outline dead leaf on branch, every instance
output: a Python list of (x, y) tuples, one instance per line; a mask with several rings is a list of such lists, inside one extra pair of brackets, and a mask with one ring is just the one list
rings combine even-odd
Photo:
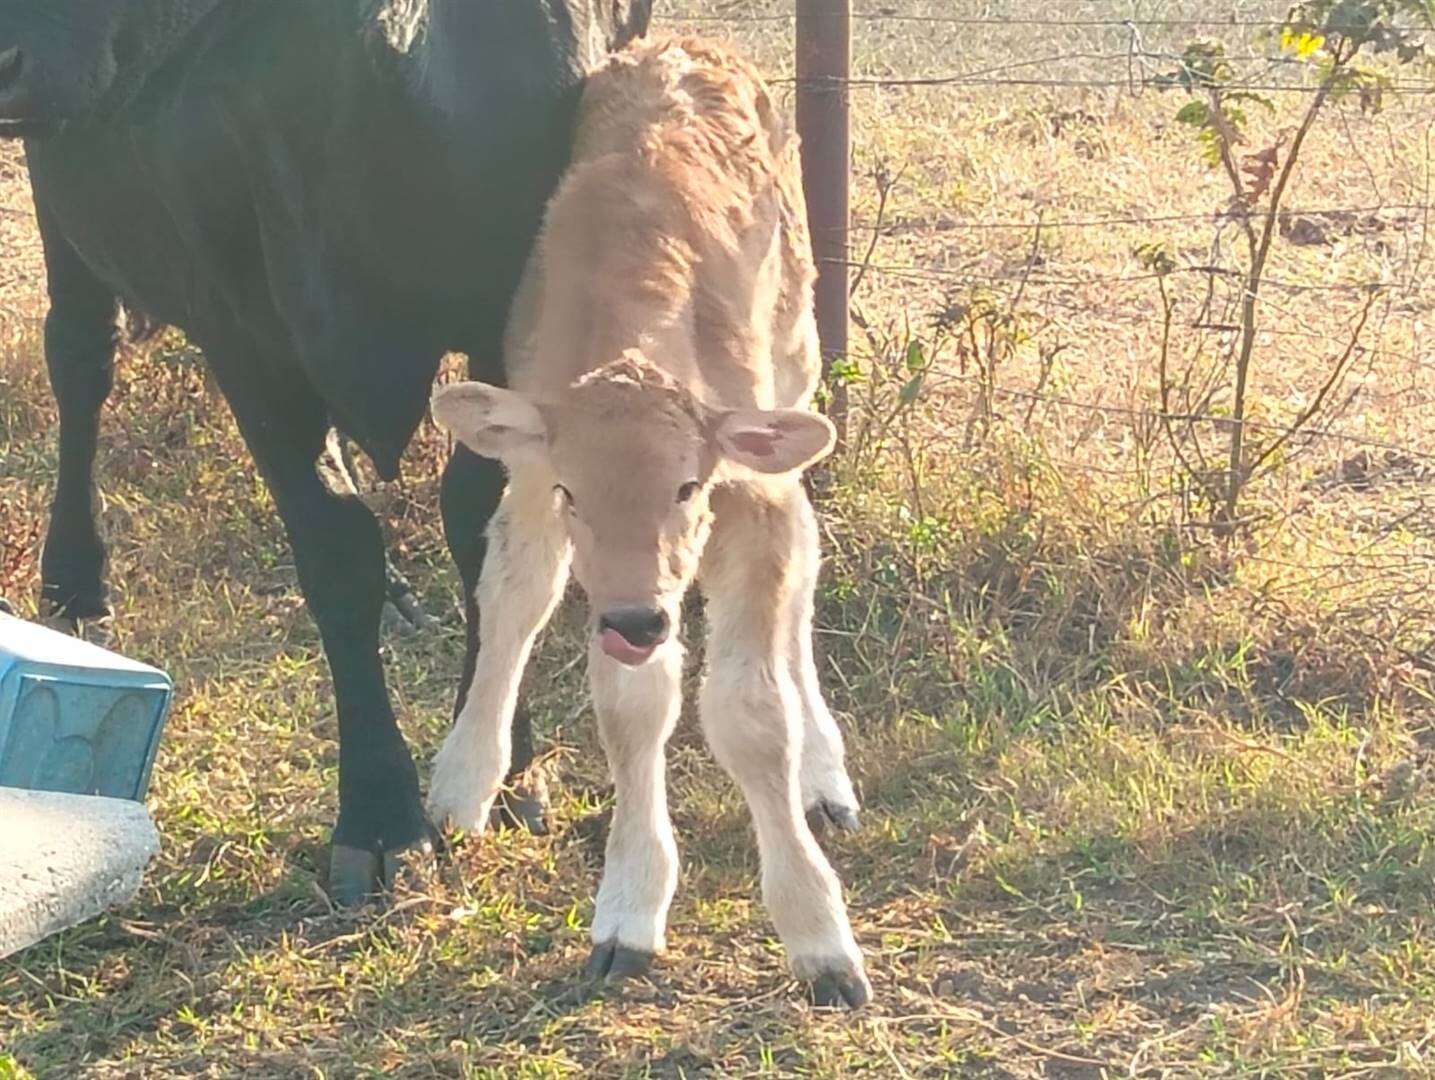
[(1266, 196), (1270, 190), (1275, 178), (1279, 164), (1280, 144), (1274, 144), (1254, 154), (1246, 156), (1242, 170), (1249, 179), (1249, 186), (1246, 194), (1248, 202), (1256, 203)]

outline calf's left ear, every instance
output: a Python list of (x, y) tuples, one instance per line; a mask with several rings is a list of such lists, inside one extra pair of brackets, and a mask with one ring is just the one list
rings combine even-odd
[(444, 386), (435, 393), (431, 404), (435, 423), (479, 455), (510, 463), (541, 450), (546, 438), (546, 426), (538, 409), (525, 396), (480, 382), (462, 382)]
[(831, 422), (819, 414), (797, 409), (761, 410), (733, 410), (720, 415), (714, 430), (714, 436), (723, 457), (753, 471), (766, 474), (778, 474), (801, 470), (826, 457), (835, 446), (836, 434)]

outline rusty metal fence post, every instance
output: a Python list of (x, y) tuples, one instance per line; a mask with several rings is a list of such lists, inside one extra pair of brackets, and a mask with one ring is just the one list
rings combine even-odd
[[(797, 122), (802, 144), (802, 160), (810, 226), (819, 273), (816, 291), (816, 312), (826, 376), (833, 361), (847, 355), (849, 324), (848, 244), (851, 149), (848, 85), (851, 69), (851, 0), (796, 0), (796, 36)], [(841, 433), (845, 425), (846, 391), (834, 386), (829, 414)]]

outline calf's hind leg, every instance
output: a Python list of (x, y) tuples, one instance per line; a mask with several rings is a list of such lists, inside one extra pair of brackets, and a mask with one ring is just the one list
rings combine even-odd
[(114, 296), (84, 264), (41, 203), (38, 216), (45, 254), (51, 307), (45, 322), (45, 350), (47, 367), (59, 414), (59, 469), (41, 563), (43, 612), (75, 624), (83, 620), (104, 618), (110, 614), (104, 572), (106, 553), (96, 520), (93, 475), (98, 439), (100, 412), (112, 388), (113, 368), (118, 336), (118, 305)]
[[(820, 568), (817, 521), (809, 499), (804, 496), (794, 509), (797, 532), (794, 571), (799, 577), (790, 595), (793, 607), (789, 624), (791, 638), (788, 650), (792, 674), (800, 697), (804, 723), (802, 761), (799, 773), (802, 798), (810, 826), (817, 831), (830, 825), (851, 831), (859, 826), (859, 806), (845, 766), (842, 735), (822, 695), (814, 653), (813, 628), (813, 600)], [(774, 337), (779, 400), (805, 408), (822, 368), (819, 334), (806, 291), (798, 289), (786, 294), (789, 304), (779, 310)], [(806, 249), (805, 218), (799, 185), (788, 193), (797, 201), (783, 242)]]
[(845, 750), (841, 733), (823, 696), (815, 660), (813, 634), (814, 597), (820, 565), (817, 522), (812, 506), (804, 493), (793, 510), (795, 533), (792, 571), (796, 579), (790, 596), (788, 656), (803, 715), (803, 739), (799, 782), (808, 823), (816, 831), (830, 824), (848, 831), (859, 827), (858, 800), (845, 766)]
[(715, 755), (741, 786), (752, 815), (761, 855), (763, 896), (796, 975), (808, 984), (817, 1004), (858, 1006), (869, 1000), (871, 991), (848, 920), (839, 882), (816, 842), (803, 814), (799, 774), (803, 735), (802, 695), (793, 677), (792, 659), (794, 592), (809, 585), (800, 560), (814, 557), (815, 538), (805, 530), (800, 486), (793, 481), (765, 488), (719, 489), (712, 498), (716, 521), (700, 573), (709, 616), (708, 667), (700, 698), (702, 725)]

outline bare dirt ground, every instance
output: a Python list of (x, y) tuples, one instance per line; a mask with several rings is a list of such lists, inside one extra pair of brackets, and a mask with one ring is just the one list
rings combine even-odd
[[(0, 1076), (720, 1076), (1419, 1075), (1435, 1072), (1435, 730), (1431, 683), (1435, 276), (1430, 228), (1435, 99), (1405, 73), (1378, 115), (1341, 104), (1312, 133), (1267, 274), (1250, 394), (1253, 429), (1274, 436), (1299, 419), (1367, 319), (1320, 414), (1252, 484), (1235, 539), (1216, 538), (1184, 453), (1218, 454), (1229, 432), (1228, 354), (1241, 294), (1221, 269), (1238, 265), (1235, 226), (1215, 222), (1231, 192), (1175, 115), (1188, 97), (1142, 86), (1192, 36), (1220, 36), (1274, 107), (1251, 105), (1251, 153), (1290, 131), (1310, 76), (1272, 64), (1258, 25), (1284, 16), (1282, 4), (903, 0), (858, 18), (857, 71), (869, 81), (957, 76), (944, 84), (855, 86), (857, 322), (849, 450), (826, 481), (828, 550), (820, 629), (825, 683), (844, 720), (868, 815), (861, 833), (830, 840), (878, 997), (855, 1017), (811, 1011), (795, 995), (756, 893), (756, 862), (743, 805), (686, 718), (669, 753), (673, 812), (684, 862), (668, 953), (650, 983), (600, 994), (577, 984), (610, 793), (582, 685), (576, 607), (560, 614), (526, 689), (552, 757), (554, 835), (501, 834), (462, 844), (433, 881), (378, 917), (334, 914), (318, 886), (335, 782), (334, 720), (326, 673), (270, 503), (201, 367), (177, 335), (127, 357), (105, 426), (101, 485), (117, 595), (117, 645), (172, 671), (181, 687), (150, 797), (166, 846), (142, 896), (125, 910), (0, 964)], [(19, 152), (0, 155), (0, 593), (31, 606), (54, 452), (53, 419), (38, 344), (42, 276)], [(446, 726), (463, 640), (436, 511), (441, 438), (425, 428), (398, 484), (374, 487), (396, 557), (442, 628), (386, 642), (390, 679), (420, 761), (428, 762)], [(790, 7), (777, 0), (676, 0), (664, 21), (737, 40), (778, 80), (791, 76)], [(1175, 440), (1160, 415), (1162, 339), (1168, 367), (1214, 386)], [(1156, 245), (1181, 269), (1160, 279), (1137, 250)]]

